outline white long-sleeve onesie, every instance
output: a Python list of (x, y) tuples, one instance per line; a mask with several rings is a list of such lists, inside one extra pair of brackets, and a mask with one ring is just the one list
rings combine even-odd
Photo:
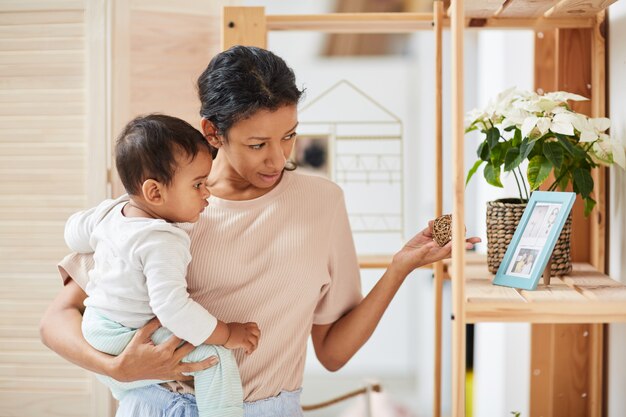
[(106, 200), (96, 207), (70, 216), (65, 228), (65, 241), (72, 251), (83, 253), (94, 253), (95, 267), (90, 272), (86, 292), (88, 296), (85, 305), (96, 310), (109, 319), (131, 328), (140, 328), (156, 315), (162, 324), (177, 336), (197, 346), (203, 343), (213, 332), (218, 320), (204, 308), (189, 297), (186, 280), (187, 267), (191, 259), (189, 235), (172, 224), (160, 219), (125, 217), (121, 212), (129, 197), (123, 197), (117, 200)]

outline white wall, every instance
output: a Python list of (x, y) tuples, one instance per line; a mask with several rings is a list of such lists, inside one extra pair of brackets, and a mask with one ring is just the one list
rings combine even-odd
[[(612, 122), (610, 134), (626, 144), (626, 78), (622, 75), (626, 73), (626, 21), (626, 2), (622, 1), (614, 4), (609, 8), (609, 40), (608, 44), (609, 58), (609, 117)], [(626, 235), (624, 231), (626, 227), (626, 175), (623, 170), (612, 168), (610, 176), (610, 230), (609, 273), (613, 278), (626, 283)], [(620, 417), (626, 415), (626, 356), (623, 351), (626, 344), (626, 324), (609, 325), (608, 403), (608, 417)]]

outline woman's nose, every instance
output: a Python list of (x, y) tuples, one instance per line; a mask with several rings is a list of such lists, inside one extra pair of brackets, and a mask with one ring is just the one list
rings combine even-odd
[(282, 170), (284, 167), (286, 162), (286, 158), (284, 154), (283, 150), (281, 146), (271, 146), (270, 153), (267, 158), (266, 164), (272, 168), (278, 169)]

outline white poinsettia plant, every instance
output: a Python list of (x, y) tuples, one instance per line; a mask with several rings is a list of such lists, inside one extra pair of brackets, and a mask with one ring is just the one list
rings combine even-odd
[(500, 179), (502, 171), (514, 173), (520, 200), (528, 200), (529, 194), (520, 165), (525, 159), (529, 161), (526, 176), (531, 191), (539, 188), (553, 171), (554, 180), (547, 190), (564, 189), (572, 182), (574, 192), (581, 195), (585, 202), (585, 215), (589, 214), (596, 203), (591, 196), (594, 185), (590, 170), (600, 165), (607, 166), (615, 164), (626, 170), (626, 155), (624, 145), (605, 133), (610, 126), (609, 118), (590, 118), (571, 109), (567, 101), (582, 101), (588, 98), (565, 92), (552, 92), (543, 94), (511, 88), (501, 93), (483, 109), (475, 109), (466, 115), (466, 133), (479, 129), (485, 135), (477, 150), (478, 160), (468, 172), (466, 184), (484, 163), (484, 177), (489, 184), (498, 187), (503, 187)]

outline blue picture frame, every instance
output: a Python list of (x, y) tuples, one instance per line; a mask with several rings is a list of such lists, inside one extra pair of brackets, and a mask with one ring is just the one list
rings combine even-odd
[(494, 279), (492, 284), (528, 290), (535, 290), (551, 256), (559, 236), (573, 205), (575, 198), (575, 192), (556, 192), (534, 191), (531, 196)]

